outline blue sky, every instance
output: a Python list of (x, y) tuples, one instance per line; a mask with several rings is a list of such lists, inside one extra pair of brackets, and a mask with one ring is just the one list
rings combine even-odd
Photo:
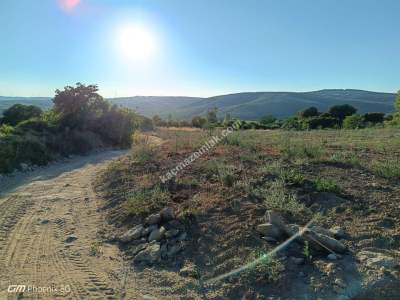
[[(175, 0), (107, 0), (0, 0), (0, 95), (15, 96), (52, 96), (55, 89), (78, 82), (99, 84), (100, 91), (105, 97), (143, 95), (176, 95), (207, 96), (244, 91), (304, 91), (328, 88), (351, 88), (393, 92), (400, 89), (400, 0)], [(130, 60), (122, 55), (118, 42), (119, 33), (124, 28), (140, 25), (154, 41), (152, 56), (142, 60)]]

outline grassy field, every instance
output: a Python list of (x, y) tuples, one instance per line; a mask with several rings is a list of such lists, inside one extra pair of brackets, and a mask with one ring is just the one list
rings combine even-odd
[[(234, 132), (221, 140), (217, 145), (177, 172), (176, 177), (164, 183), (159, 179), (197, 151), (214, 136), (222, 137), (222, 130), (209, 131), (177, 129), (161, 129), (151, 134), (165, 141), (161, 145), (153, 146), (145, 138), (137, 139), (131, 154), (113, 163), (97, 180), (98, 192), (107, 200), (109, 219), (118, 228), (125, 228), (141, 222), (148, 215), (168, 205), (174, 208), (188, 229), (189, 240), (178, 262), (164, 264), (156, 271), (168, 277), (182, 265), (190, 263), (196, 267), (202, 280), (210, 279), (235, 269), (273, 249), (277, 245), (264, 241), (254, 229), (262, 220), (266, 209), (278, 211), (288, 224), (305, 224), (310, 220), (324, 228), (339, 226), (347, 233), (341, 241), (350, 251), (333, 265), (324, 255), (295, 242), (272, 259), (258, 264), (225, 280), (206, 288), (196, 280), (177, 284), (177, 277), (170, 277), (170, 284), (165, 286), (164, 295), (183, 297), (182, 288), (199, 294), (204, 293), (211, 299), (266, 299), (267, 295), (275, 299), (295, 299), (300, 294), (315, 299), (336, 299), (340, 296), (358, 299), (368, 287), (381, 285), (388, 288), (374, 290), (378, 299), (395, 299), (400, 295), (398, 277), (399, 271), (389, 269), (372, 270), (357, 260), (357, 254), (366, 249), (379, 249), (398, 259), (400, 243), (400, 129), (326, 130), (304, 132), (251, 130)], [(302, 258), (306, 261), (298, 266), (291, 261), (293, 257)], [(382, 274), (380, 278), (378, 282), (375, 274)], [(153, 284), (164, 285), (156, 280)]]

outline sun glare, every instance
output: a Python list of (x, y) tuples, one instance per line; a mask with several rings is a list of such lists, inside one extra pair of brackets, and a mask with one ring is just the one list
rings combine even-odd
[(156, 50), (156, 42), (154, 34), (149, 30), (145, 27), (138, 25), (129, 25), (121, 28), (120, 29), (117, 36), (117, 45), (120, 52), (124, 59), (127, 59), (131, 61), (145, 61), (151, 58), (155, 54)]

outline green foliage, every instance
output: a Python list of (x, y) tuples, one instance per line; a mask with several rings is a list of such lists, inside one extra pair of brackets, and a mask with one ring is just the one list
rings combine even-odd
[(2, 122), (9, 125), (14, 126), (18, 124), (23, 121), (33, 118), (38, 118), (42, 114), (42, 110), (38, 107), (31, 105), (15, 104), (3, 112), (3, 115)]
[(240, 280), (246, 283), (252, 283), (260, 279), (263, 279), (273, 283), (279, 281), (285, 269), (284, 265), (278, 259), (273, 256), (270, 256), (261, 250), (257, 250), (250, 253), (246, 260), (246, 264), (247, 268), (240, 274)]
[(265, 125), (269, 125), (275, 123), (277, 120), (277, 118), (272, 115), (267, 115), (263, 117), (262, 117), (260, 121), (261, 124)]
[(355, 115), (346, 116), (344, 120), (343, 121), (343, 128), (346, 129), (357, 129), (364, 128), (365, 126), (364, 117), (358, 114), (353, 114)]
[(400, 112), (400, 91), (398, 91), (395, 101), (395, 110), (398, 112)]
[(144, 215), (149, 214), (164, 207), (168, 203), (170, 196), (167, 190), (162, 189), (158, 185), (152, 189), (145, 189), (129, 193), (126, 197), (127, 199), (127, 210), (130, 215)]
[(379, 123), (383, 123), (385, 118), (385, 114), (384, 113), (376, 112), (371, 112), (369, 113), (365, 113), (363, 117), (365, 122), (367, 122), (375, 124)]
[(371, 165), (371, 170), (372, 168), (373, 173), (381, 177), (383, 177), (389, 179), (400, 179), (400, 160), (386, 160), (384, 161), (373, 161)]
[(321, 115), (316, 107), (310, 107), (298, 113), (301, 118), (306, 118), (315, 117), (319, 115)]
[(322, 192), (339, 193), (340, 191), (340, 189), (338, 185), (335, 180), (330, 178), (326, 178), (320, 177), (321, 178), (317, 178), (314, 183), (315, 188), (318, 192)]
[(27, 163), (33, 165), (43, 165), (47, 163), (53, 158), (47, 148), (44, 139), (34, 135), (29, 134), (24, 136), (16, 135), (10, 135), (0, 139), (0, 173), (8, 173), (19, 167), (21, 163)]
[(95, 85), (85, 85), (77, 82), (76, 87), (66, 86), (62, 91), (57, 89), (55, 97), (53, 99), (54, 107), (54, 111), (59, 114), (61, 123), (64, 127), (73, 128), (80, 128), (80, 129), (91, 126), (90, 122), (94, 122), (109, 109), (109, 104), (103, 97), (98, 94), (98, 87)]
[(291, 130), (304, 130), (305, 128), (304, 123), (297, 117), (292, 117), (285, 120), (284, 121), (282, 125), (283, 130), (284, 129)]
[(348, 104), (343, 104), (345, 105), (338, 105), (334, 106), (329, 109), (329, 113), (334, 117), (337, 118), (342, 121), (343, 120), (344, 120), (346, 116), (349, 116), (355, 114), (357, 111), (357, 109), (352, 106)]
[(339, 125), (339, 121), (337, 118), (326, 116), (324, 116), (320, 115), (322, 116), (313, 117), (303, 120), (303, 124), (302, 128), (311, 129), (318, 129), (333, 128), (337, 128)]
[(214, 126), (218, 123), (217, 112), (218, 110), (215, 106), (213, 109), (209, 109), (207, 112), (207, 120), (208, 126)]
[(205, 128), (205, 127), (207, 123), (207, 119), (203, 117), (199, 116), (197, 116), (193, 118), (191, 122), (193, 127), (201, 128)]
[(10, 135), (14, 132), (14, 127), (11, 126), (6, 124), (2, 124), (4, 125), (0, 125), (0, 138), (3, 137)]

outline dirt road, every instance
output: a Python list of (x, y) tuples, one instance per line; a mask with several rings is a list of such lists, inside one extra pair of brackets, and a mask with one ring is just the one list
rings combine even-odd
[(91, 181), (97, 172), (110, 160), (124, 153), (120, 151), (108, 151), (85, 157), (78, 157), (63, 163), (58, 163), (48, 167), (11, 180), (0, 182), (0, 254), (0, 299), (120, 299), (124, 289), (121, 277), (125, 273), (121, 254), (115, 245), (100, 244), (96, 234), (102, 229), (104, 222), (98, 210), (99, 202), (92, 191)]

